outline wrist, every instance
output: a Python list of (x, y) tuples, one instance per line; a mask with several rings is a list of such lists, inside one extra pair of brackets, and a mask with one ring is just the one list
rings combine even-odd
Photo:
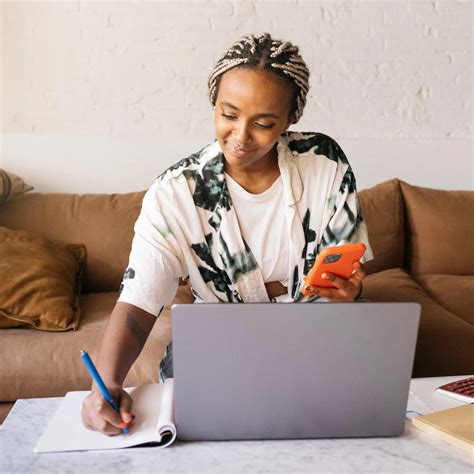
[[(124, 389), (121, 385), (115, 385), (105, 384), (107, 392), (108, 392), (111, 397), (115, 400), (119, 397), (119, 393)], [(101, 391), (95, 383), (93, 383), (91, 389), (91, 394), (92, 394), (100, 399), (104, 399), (108, 400), (106, 395)]]
[(359, 290), (355, 297), (354, 296), (354, 301), (361, 299), (363, 299), (362, 293), (363, 291), (363, 286), (361, 282), (359, 289)]
[[(98, 371), (105, 386), (109, 389), (118, 388), (122, 388), (123, 384), (123, 380), (122, 380), (117, 376), (113, 374), (111, 374), (104, 370), (100, 371), (100, 368)], [(93, 380), (92, 382), (92, 388), (90, 388), (94, 391), (100, 391), (99, 387), (97, 385)]]

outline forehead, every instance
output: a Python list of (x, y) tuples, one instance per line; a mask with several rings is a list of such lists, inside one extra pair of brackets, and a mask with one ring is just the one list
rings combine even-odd
[(287, 111), (291, 101), (293, 93), (292, 87), (284, 80), (271, 72), (244, 68), (233, 68), (222, 75), (219, 87), (217, 101), (229, 102), (240, 109), (249, 107), (256, 110), (275, 111)]

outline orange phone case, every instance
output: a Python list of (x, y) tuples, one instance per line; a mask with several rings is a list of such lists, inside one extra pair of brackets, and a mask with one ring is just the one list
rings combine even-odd
[(353, 264), (363, 256), (366, 248), (363, 243), (353, 243), (337, 246), (324, 248), (319, 254), (312, 268), (304, 280), (301, 292), (304, 296), (308, 296), (312, 294), (305, 289), (306, 285), (317, 286), (329, 288), (336, 288), (330, 281), (322, 279), (321, 276), (326, 271), (332, 273), (345, 279), (349, 279), (354, 269)]

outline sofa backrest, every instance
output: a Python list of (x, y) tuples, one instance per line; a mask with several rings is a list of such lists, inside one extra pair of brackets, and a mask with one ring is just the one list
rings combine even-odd
[[(414, 274), (436, 273), (474, 275), (474, 191), (445, 191), (414, 186), (393, 179), (359, 192), (360, 201), (375, 258), (367, 264), (367, 273), (372, 273), (393, 268), (405, 267)], [(32, 193), (26, 194), (0, 207), (0, 226), (36, 232), (51, 240), (67, 243), (82, 243), (86, 245), (87, 255), (82, 292), (117, 291), (127, 264), (133, 236), (133, 226), (140, 212), (144, 191), (127, 194), (46, 194)]]
[[(82, 243), (86, 245), (87, 255), (83, 284), (83, 292), (115, 291), (119, 288), (127, 263), (134, 231), (133, 226), (140, 212), (144, 191), (126, 194), (48, 194), (32, 193), (26, 194), (9, 203), (0, 206), (0, 225), (13, 229), (22, 229), (38, 233), (51, 240), (66, 243)], [(367, 266), (368, 274), (387, 269), (402, 267), (404, 260), (404, 228), (403, 205), (400, 188), (400, 183), (396, 178), (359, 193), (361, 205), (368, 228), (369, 238), (375, 257)]]
[(401, 188), (405, 208), (407, 237), (406, 246), (406, 266), (413, 275), (430, 274), (443, 274), (474, 275), (474, 191), (451, 191), (434, 189), (410, 185), (402, 181)]
[(403, 268), (404, 256), (404, 218), (403, 203), (400, 188), (400, 183), (398, 179), (392, 179), (365, 190), (358, 192), (364, 218), (367, 224), (369, 239), (374, 255), (374, 260), (367, 263), (366, 268), (368, 274), (392, 268)]
[(88, 194), (84, 195), (64, 194), (46, 194), (32, 193), (26, 194), (0, 207), (0, 225), (13, 229), (22, 229), (38, 233), (51, 240), (66, 243), (84, 243), (87, 250), (87, 255), (82, 292), (117, 291), (121, 282), (123, 274), (128, 262), (128, 257), (134, 232), (133, 227), (140, 211), (144, 192), (123, 194)]

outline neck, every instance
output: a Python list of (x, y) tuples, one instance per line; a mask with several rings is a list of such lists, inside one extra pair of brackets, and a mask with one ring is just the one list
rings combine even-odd
[(244, 168), (234, 167), (230, 166), (225, 160), (224, 167), (225, 172), (229, 175), (241, 186), (248, 192), (254, 194), (259, 194), (269, 189), (280, 175), (276, 146), (267, 155), (251, 166)]

